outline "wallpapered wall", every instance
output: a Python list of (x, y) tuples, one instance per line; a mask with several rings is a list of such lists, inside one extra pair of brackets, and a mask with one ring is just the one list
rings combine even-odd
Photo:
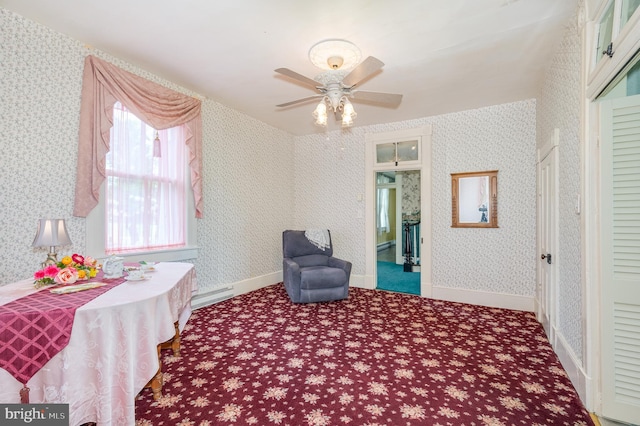
[[(323, 226), (332, 229), (337, 254), (354, 262), (353, 274), (364, 274), (365, 254), (364, 201), (358, 200), (365, 190), (364, 162), (365, 134), (410, 129), (430, 124), (433, 128), (432, 143), (432, 218), (427, 217), (427, 212), (422, 211), (422, 221), (433, 220), (433, 282), (436, 286), (460, 288), (527, 296), (534, 295), (536, 258), (535, 241), (535, 169), (536, 165), (535, 100), (529, 100), (462, 112), (396, 123), (332, 132), (327, 135), (309, 135), (296, 138), (295, 220), (298, 228)], [(450, 173), (499, 169), (499, 229), (451, 229), (451, 194)]]
[[(299, 137), (294, 137), (208, 99), (203, 102), (205, 218), (198, 223), (199, 258), (195, 261), (200, 288), (206, 289), (281, 270), (281, 230), (291, 228), (327, 227), (332, 230), (337, 256), (352, 260), (355, 274), (364, 274), (364, 142), (366, 133), (387, 132), (432, 124), (433, 189), (431, 218), (421, 217), (433, 221), (433, 285), (532, 296), (535, 282), (535, 101), (530, 100), (423, 119)], [(30, 248), (39, 217), (67, 217), (73, 245), (62, 252), (83, 252), (85, 243), (84, 219), (71, 217), (75, 170), (81, 77), (84, 56), (91, 53), (135, 73), (184, 93), (190, 92), (101, 52), (88, 52), (81, 43), (0, 8), (4, 76), (0, 80), (4, 101), (0, 105), (3, 127), (0, 133), (3, 155), (0, 159), (0, 222), (4, 228), (0, 236), (0, 284), (28, 277), (44, 256), (44, 250)], [(500, 229), (450, 229), (450, 172), (499, 169)], [(291, 169), (280, 164), (292, 164)]]
[[(46, 249), (31, 249), (38, 218), (57, 217), (66, 218), (73, 246), (60, 248), (60, 254), (85, 251), (85, 219), (71, 216), (74, 192), (81, 85), (84, 56), (93, 54), (157, 83), (188, 94), (194, 94), (100, 51), (88, 51), (80, 41), (71, 39), (0, 7), (0, 55), (2, 62), (0, 117), (0, 225), (0, 285), (29, 277), (46, 256)], [(275, 165), (293, 162), (293, 140), (292, 136), (213, 101), (206, 99), (203, 103), (203, 183), (205, 202), (204, 218), (198, 221), (198, 243), (201, 249), (196, 264), (199, 287), (204, 288), (239, 281), (281, 269), (281, 233), (293, 220), (293, 193), (282, 189), (293, 187), (293, 170)]]
[(581, 251), (580, 216), (575, 213), (575, 205), (581, 190), (580, 121), (580, 113), (581, 37), (577, 19), (570, 21), (560, 45), (546, 74), (537, 105), (537, 144), (540, 148), (550, 139), (555, 128), (559, 128), (559, 242), (557, 257), (559, 290), (558, 323), (560, 331), (578, 358), (582, 360), (582, 302)]
[(402, 174), (402, 208), (403, 220), (405, 216), (410, 216), (414, 218), (419, 215), (421, 209), (420, 190), (421, 192), (420, 179), (420, 171), (406, 171), (404, 172), (398, 172)]

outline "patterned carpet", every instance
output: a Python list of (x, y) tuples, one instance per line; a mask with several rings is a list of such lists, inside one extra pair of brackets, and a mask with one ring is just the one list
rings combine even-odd
[(370, 425), (555, 425), (593, 425), (533, 314), (432, 300), (411, 295), (352, 288), (348, 300), (322, 304), (292, 305), (282, 285), (277, 284), (195, 311), (182, 335), (182, 354), (175, 358), (170, 350), (163, 351), (165, 378), (162, 399), (154, 403), (150, 390), (143, 390), (136, 401), (136, 425)]

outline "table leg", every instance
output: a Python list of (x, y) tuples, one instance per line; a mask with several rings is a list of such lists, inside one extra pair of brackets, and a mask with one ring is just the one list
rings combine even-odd
[(162, 397), (163, 375), (162, 371), (161, 348), (158, 344), (157, 349), (159, 363), (159, 367), (157, 372), (151, 380), (145, 386), (145, 388), (151, 388), (153, 395), (154, 400), (158, 400)]
[(161, 350), (168, 348), (172, 349), (174, 356), (179, 357), (180, 355), (180, 339), (179, 326), (178, 322), (174, 322), (175, 333), (173, 337), (165, 342), (157, 345), (157, 349), (159, 365), (158, 371), (152, 379), (145, 386), (145, 388), (150, 388), (153, 394), (154, 400), (159, 400), (162, 396), (163, 377), (162, 368)]
[(171, 348), (175, 357), (180, 357), (180, 343), (181, 345), (179, 326), (178, 322), (174, 323), (175, 332), (174, 337), (165, 342), (160, 344), (161, 349), (164, 349)]

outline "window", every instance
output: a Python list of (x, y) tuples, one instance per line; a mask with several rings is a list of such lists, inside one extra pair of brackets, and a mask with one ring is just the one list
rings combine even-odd
[(393, 163), (397, 166), (399, 162), (420, 161), (419, 152), (419, 146), (417, 138), (416, 140), (403, 141), (399, 142), (385, 142), (376, 144), (376, 164)]
[[(640, 0), (614, 0), (609, 3), (598, 22), (597, 39), (595, 57), (596, 63), (602, 59), (609, 46), (616, 38), (634, 14), (637, 9), (640, 5)], [(615, 52), (615, 46), (612, 46), (610, 53)]]
[(636, 95), (640, 94), (640, 52), (638, 52), (605, 88), (598, 96), (596, 100), (605, 100)]
[(640, 6), (640, 0), (623, 0), (622, 2), (621, 17), (621, 21), (620, 26), (623, 27), (629, 20), (634, 13), (636, 9)]
[(599, 25), (598, 36), (598, 40), (596, 48), (596, 61), (599, 61), (603, 56), (604, 58), (604, 53), (607, 49), (612, 40), (613, 36), (614, 7), (614, 3), (611, 3), (600, 20)]
[[(104, 203), (104, 225), (105, 229), (104, 250), (105, 254), (143, 252), (184, 247), (186, 243), (186, 208), (187, 198), (186, 157), (183, 125), (158, 132), (143, 122), (118, 102), (114, 105), (113, 126), (111, 130), (110, 149), (106, 157), (106, 173)], [(160, 143), (160, 157), (154, 156), (154, 146)]]
[(390, 194), (389, 193), (389, 184), (395, 184), (395, 172), (386, 172), (384, 173), (378, 172), (376, 177), (377, 185), (377, 227), (378, 235), (385, 233), (389, 233), (391, 230), (391, 225), (389, 215)]

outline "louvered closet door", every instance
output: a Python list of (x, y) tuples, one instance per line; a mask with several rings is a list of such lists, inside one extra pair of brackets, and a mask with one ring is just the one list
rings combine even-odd
[(640, 95), (603, 102), (601, 106), (601, 155), (601, 195), (602, 277), (601, 281), (602, 325), (602, 378), (603, 416), (635, 424), (640, 423)]

